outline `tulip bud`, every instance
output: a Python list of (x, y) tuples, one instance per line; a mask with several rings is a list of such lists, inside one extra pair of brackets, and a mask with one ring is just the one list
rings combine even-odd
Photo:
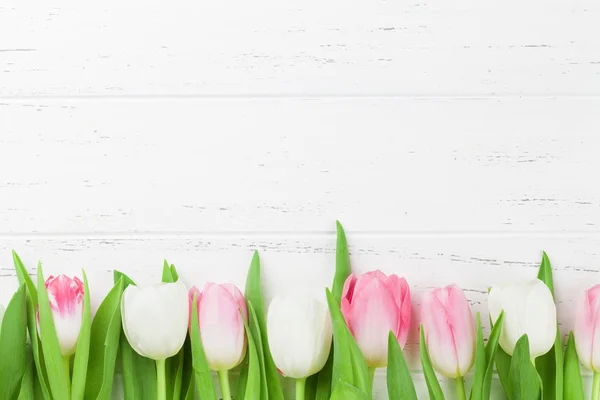
[(600, 372), (600, 347), (595, 339), (599, 338), (600, 332), (600, 285), (596, 285), (584, 291), (586, 292), (579, 302), (575, 318), (574, 335), (576, 347), (580, 362), (587, 368), (596, 372)]
[(316, 373), (322, 369), (328, 358), (330, 351), (332, 339), (332, 323), (327, 306), (314, 298), (301, 296), (275, 297), (270, 304), (267, 316), (267, 329), (269, 345), (274, 362), (281, 373), (288, 377), (298, 379), (305, 378)]
[[(54, 324), (62, 356), (70, 356), (75, 353), (78, 339), (82, 324), (83, 312), (84, 284), (76, 277), (70, 278), (62, 274), (56, 277), (50, 275), (45, 283)], [(39, 311), (37, 312), (38, 333), (39, 335)]]
[(208, 364), (210, 369), (217, 371), (224, 371), (232, 369), (242, 361), (245, 355), (247, 345), (244, 322), (247, 317), (247, 310), (244, 298), (239, 289), (234, 284), (223, 284), (207, 283), (201, 293), (195, 286), (189, 291), (190, 303), (190, 316), (191, 314), (191, 304), (194, 294), (196, 294), (200, 335)]
[(439, 288), (425, 294), (421, 307), (421, 316), (430, 358), (435, 369), (448, 378), (463, 377), (473, 364), (474, 360), (476, 334), (474, 321), (470, 306), (462, 290), (454, 285), (443, 288)]
[(488, 296), (488, 307), (492, 321), (496, 321), (503, 310), (504, 312), (502, 330), (500, 335), (499, 344), (506, 353), (512, 355), (519, 338), (524, 335), (528, 336), (531, 357), (535, 358), (548, 352), (554, 344), (557, 327), (556, 307), (551, 293), (547, 286), (539, 278), (526, 283), (501, 287), (493, 287)]
[(348, 326), (370, 367), (386, 367), (388, 358), (388, 335), (392, 330), (402, 349), (406, 343), (411, 316), (410, 290), (406, 280), (395, 275), (387, 276), (378, 270), (362, 275), (358, 280), (353, 273), (348, 277), (344, 285), (341, 303), (341, 309)]
[(188, 303), (187, 290), (181, 282), (174, 283), (161, 283), (142, 287), (133, 285), (129, 285), (125, 290), (122, 297), (121, 309), (123, 329), (129, 343), (138, 354), (156, 360), (163, 360), (177, 354), (183, 345), (187, 334), (188, 314)]

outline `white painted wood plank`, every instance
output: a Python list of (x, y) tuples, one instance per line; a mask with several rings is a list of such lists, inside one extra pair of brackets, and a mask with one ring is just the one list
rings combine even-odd
[[(244, 288), (246, 272), (253, 250), (258, 249), (261, 255), (266, 303), (274, 296), (297, 291), (323, 297), (323, 287), (330, 284), (333, 273), (335, 254), (335, 237), (331, 235), (302, 235), (282, 237), (266, 235), (226, 236), (225, 235), (160, 238), (67, 237), (4, 238), (0, 243), (0, 302), (6, 303), (17, 286), (9, 251), (14, 247), (32, 272), (37, 259), (42, 259), (46, 273), (78, 274), (79, 268), (84, 267), (91, 281), (92, 301), (94, 309), (112, 282), (112, 268), (122, 270), (141, 283), (159, 280), (163, 257), (176, 265), (184, 282), (199, 284), (209, 280), (219, 282), (231, 281)], [(574, 301), (583, 289), (600, 282), (600, 239), (600, 235), (541, 236), (476, 236), (442, 235), (424, 237), (362, 235), (348, 230), (353, 271), (360, 273), (376, 268), (406, 277), (411, 286), (413, 302), (413, 328), (405, 351), (421, 392), (425, 393), (423, 378), (419, 371), (416, 342), (418, 311), (422, 293), (432, 287), (456, 283), (464, 289), (474, 311), (483, 313), (482, 321), (487, 321), (486, 293), (489, 285), (509, 283), (536, 276), (541, 248), (549, 252), (553, 264), (561, 332), (565, 334), (572, 328)], [(376, 383), (377, 399), (385, 399), (385, 382), (382, 371)], [(449, 393), (454, 393), (448, 382)]]
[(330, 232), (337, 217), (359, 232), (598, 232), (600, 224), (600, 191), (593, 182), (594, 171), (600, 170), (600, 135), (600, 99), (398, 99), (356, 99), (170, 100), (27, 100), (0, 102), (0, 233), (223, 232), (253, 231), (296, 232)]
[(593, 0), (478, 1), (468, 0), (422, 2), (394, 1), (284, 0), (224, 1), (202, 2), (189, 0), (166, 5), (159, 1), (126, 2), (111, 0), (86, 4), (73, 0), (36, 3), (8, 0), (0, 6), (0, 96), (159, 95), (461, 95), (600, 95), (600, 45), (590, 38), (600, 37), (600, 4)]

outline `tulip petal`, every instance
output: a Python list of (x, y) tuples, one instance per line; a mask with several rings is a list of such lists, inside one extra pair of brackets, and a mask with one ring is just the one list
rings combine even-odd
[(200, 332), (207, 360), (210, 368), (216, 371), (228, 370), (238, 365), (242, 360), (245, 354), (245, 348), (246, 342), (243, 318), (240, 312), (238, 303), (227, 288), (222, 285), (207, 283), (204, 288), (199, 306), (199, 316)]
[(451, 378), (455, 378), (459, 375), (458, 360), (455, 340), (452, 328), (452, 322), (448, 314), (447, 303), (448, 296), (446, 289), (437, 289), (433, 291), (425, 294), (422, 301), (422, 324), (425, 331), (425, 336), (431, 361), (436, 369), (444, 375)]
[(600, 285), (595, 285), (585, 291), (578, 303), (577, 312), (575, 318), (574, 334), (576, 347), (579, 359), (583, 365), (587, 368), (595, 371), (600, 369), (600, 336), (600, 305)]
[(350, 329), (369, 365), (373, 367), (382, 367), (387, 365), (387, 342), (389, 331), (397, 329), (400, 316), (394, 298), (383, 281), (376, 278), (377, 274), (364, 275), (359, 279), (355, 288), (355, 294), (351, 304), (350, 317)]
[(121, 308), (124, 332), (133, 349), (141, 355), (156, 360), (165, 359), (174, 355), (182, 348), (186, 336), (189, 315), (188, 308), (189, 303), (187, 289), (180, 283), (161, 283), (144, 287), (129, 285), (123, 294)]
[(45, 283), (47, 290), (49, 302), (62, 355), (69, 356), (75, 352), (79, 335), (81, 328), (83, 313), (83, 306), (84, 284), (76, 277), (70, 278), (62, 274), (56, 277), (49, 276)]
[(321, 369), (327, 360), (331, 345), (332, 333), (331, 321), (326, 307), (315, 299), (296, 296), (291, 296), (284, 298), (276, 297), (271, 302), (267, 317), (267, 330), (272, 356), (277, 367), (285, 376), (298, 379), (304, 378), (317, 372)]
[(394, 331), (401, 348), (404, 348), (406, 343), (410, 326), (411, 316), (412, 312), (411, 307), (411, 302), (410, 289), (408, 283), (404, 278), (399, 278), (397, 275), (393, 274), (386, 278), (384, 282), (392, 294), (397, 307), (399, 311), (398, 328)]
[(556, 309), (551, 292), (542, 281), (537, 279), (523, 284), (492, 288), (488, 297), (488, 304), (491, 316), (493, 320), (498, 318), (500, 311), (504, 310), (503, 326), (499, 342), (502, 348), (507, 354), (512, 355), (516, 344), (520, 337), (527, 333), (529, 339), (531, 356), (536, 357), (546, 353), (553, 346), (556, 333)]
[(526, 295), (525, 302), (520, 306), (526, 310), (524, 320), (526, 334), (528, 335), (530, 347), (530, 352), (532, 357), (536, 357), (547, 353), (553, 346), (555, 341), (557, 324), (556, 317), (556, 310), (551, 292), (545, 284), (540, 280), (536, 280), (530, 291)]
[(349, 327), (351, 322), (350, 319), (350, 306), (354, 292), (355, 286), (357, 281), (357, 277), (352, 273), (347, 278), (344, 284), (343, 288), (343, 292), (341, 300), (341, 305), (340, 303), (342, 313)]
[(230, 283), (227, 283), (222, 285), (231, 295), (236, 302), (243, 315), (246, 320), (248, 320), (248, 315), (246, 303), (243, 295), (239, 289), (235, 285)]

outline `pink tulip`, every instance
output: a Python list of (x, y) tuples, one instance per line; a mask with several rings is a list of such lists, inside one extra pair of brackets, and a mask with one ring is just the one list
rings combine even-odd
[[(70, 356), (75, 353), (78, 339), (82, 323), (83, 309), (84, 285), (77, 277), (71, 278), (61, 274), (55, 278), (54, 276), (49, 276), (45, 283), (48, 295), (51, 311), (56, 332), (59, 342), (61, 354), (64, 356)], [(39, 330), (39, 311), (38, 313), (38, 332)]]
[(575, 316), (574, 335), (576, 347), (580, 362), (587, 368), (596, 372), (600, 372), (600, 285), (596, 285), (586, 290), (578, 306), (577, 311)]
[(359, 279), (352, 273), (347, 279), (344, 286), (341, 304), (341, 309), (348, 326), (367, 361), (369, 367), (383, 367), (387, 365), (388, 337), (390, 330), (394, 333), (401, 347), (405, 345), (407, 338), (411, 316), (410, 290), (406, 280), (395, 275), (387, 276), (379, 270), (362, 275)]
[(247, 319), (247, 312), (245, 300), (239, 289), (234, 284), (223, 284), (207, 283), (201, 293), (195, 286), (189, 291), (190, 301), (190, 316), (193, 296), (197, 295), (197, 303), (200, 334), (209, 367), (216, 371), (224, 371), (234, 368), (244, 359), (246, 348), (246, 339), (244, 323), (244, 318)]
[(446, 377), (455, 378), (464, 376), (474, 363), (476, 333), (473, 315), (463, 291), (455, 285), (451, 285), (444, 288), (438, 288), (425, 294), (421, 307), (421, 315), (426, 341), (433, 366)]

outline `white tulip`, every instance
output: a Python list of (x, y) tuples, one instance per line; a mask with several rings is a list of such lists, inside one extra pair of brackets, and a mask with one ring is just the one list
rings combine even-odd
[(552, 347), (555, 340), (557, 325), (556, 307), (550, 290), (541, 280), (537, 279), (526, 283), (501, 287), (492, 287), (488, 297), (488, 306), (492, 321), (496, 321), (502, 311), (504, 311), (502, 331), (500, 335), (499, 344), (506, 353), (512, 355), (518, 340), (522, 335), (527, 334), (529, 342), (531, 358), (546, 354)]
[(141, 355), (156, 360), (163, 360), (177, 354), (183, 345), (187, 334), (188, 322), (188, 295), (185, 286), (181, 283), (161, 283), (142, 287), (131, 285), (124, 291), (121, 304), (121, 308), (123, 328), (128, 341), (134, 350)]
[(276, 297), (271, 303), (268, 311), (267, 322), (267, 330), (270, 349), (276, 366), (285, 376), (297, 379), (305, 378), (321, 370), (328, 359), (332, 340), (332, 324), (327, 306), (313, 298), (307, 297), (292, 296), (284, 298)]

